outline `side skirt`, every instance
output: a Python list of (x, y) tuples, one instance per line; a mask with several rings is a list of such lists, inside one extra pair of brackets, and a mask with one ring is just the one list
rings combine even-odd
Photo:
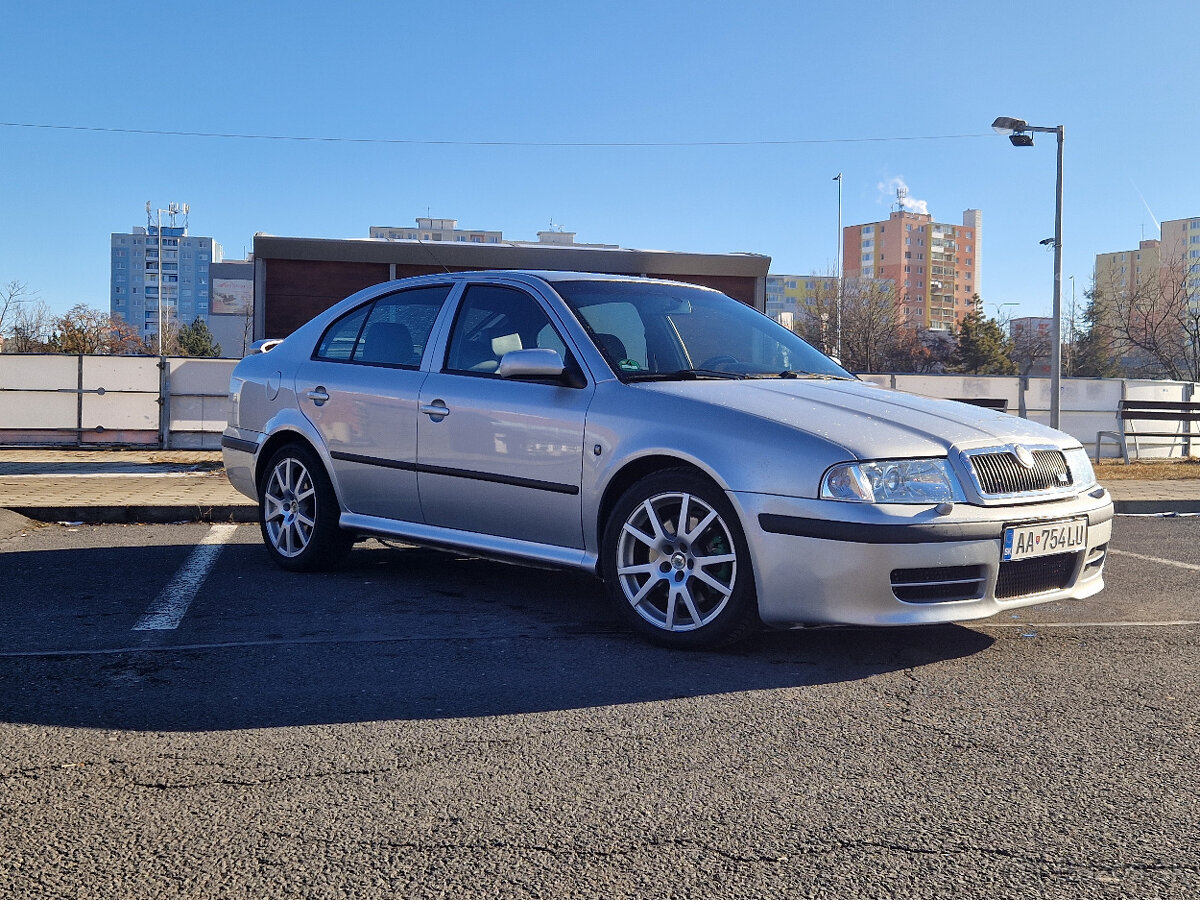
[(578, 569), (597, 574), (597, 555), (575, 548), (567, 548), (410, 522), (343, 512), (340, 518), (340, 527), (348, 531), (394, 538), (422, 546), (465, 551), (473, 555), (521, 564)]

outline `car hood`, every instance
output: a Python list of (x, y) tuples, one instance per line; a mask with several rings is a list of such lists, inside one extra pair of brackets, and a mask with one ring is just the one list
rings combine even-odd
[(953, 445), (961, 449), (1017, 442), (1068, 447), (1078, 443), (1065, 434), (1028, 420), (959, 402), (922, 397), (855, 381), (802, 379), (749, 379), (724, 381), (651, 382), (636, 386), (659, 393), (678, 396), (709, 406), (714, 417), (722, 417), (722, 411), (733, 411), (793, 428), (840, 446), (856, 458), (945, 456)]

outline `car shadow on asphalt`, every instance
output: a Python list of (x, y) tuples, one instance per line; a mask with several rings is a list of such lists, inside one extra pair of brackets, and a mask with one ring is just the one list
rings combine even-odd
[[(843, 628), (764, 632), (726, 649), (703, 652), (672, 651), (649, 645), (624, 630), (598, 581), (579, 573), (520, 568), (448, 553), (371, 544), (333, 573), (297, 576), (274, 569), (260, 546), (231, 545), (178, 630), (138, 637), (127, 630), (135, 602), (85, 620), (90, 636), (61, 634), (22, 646), (6, 642), (0, 655), (0, 722), (141, 731), (206, 731), (392, 720), (407, 721), (518, 715), (768, 691), (789, 691), (799, 704), (819, 697), (825, 686), (942, 664), (983, 652), (993, 644), (992, 637), (956, 625), (885, 629)], [(108, 549), (55, 551), (55, 565), (86, 572), (113, 563)], [(164, 556), (163, 567), (189, 548), (144, 548)], [(4, 613), (11, 633), (22, 631), (12, 605)], [(32, 603), (23, 616), (47, 615), (42, 605)], [(20, 569), (20, 553), (4, 557)]]

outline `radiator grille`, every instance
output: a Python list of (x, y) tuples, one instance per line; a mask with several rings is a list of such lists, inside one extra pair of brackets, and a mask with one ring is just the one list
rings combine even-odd
[(1025, 597), (1069, 587), (1079, 560), (1080, 553), (1070, 553), (1001, 563), (996, 588), (996, 598), (1003, 600)]
[(933, 567), (892, 570), (891, 575), (892, 588), (896, 597), (904, 602), (915, 603), (947, 602), (977, 599), (984, 595), (986, 571), (983, 566), (956, 566), (952, 567)]
[(1032, 450), (1034, 465), (1031, 469), (1021, 465), (1014, 453), (1007, 450), (974, 454), (969, 457), (977, 481), (983, 494), (992, 497), (1008, 497), (1062, 490), (1071, 486), (1071, 476), (1064, 457), (1060, 450)]

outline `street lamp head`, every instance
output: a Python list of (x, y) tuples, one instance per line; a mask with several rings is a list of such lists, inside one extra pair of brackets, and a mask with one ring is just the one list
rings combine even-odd
[(1034, 145), (1034, 139), (1031, 134), (1023, 133), (1015, 133), (1008, 136), (1012, 145), (1016, 147), (1030, 147)]
[(1025, 131), (1028, 127), (1027, 121), (1009, 117), (999, 117), (994, 120), (991, 126), (996, 133), (1007, 136), (1013, 135), (1016, 133)]

